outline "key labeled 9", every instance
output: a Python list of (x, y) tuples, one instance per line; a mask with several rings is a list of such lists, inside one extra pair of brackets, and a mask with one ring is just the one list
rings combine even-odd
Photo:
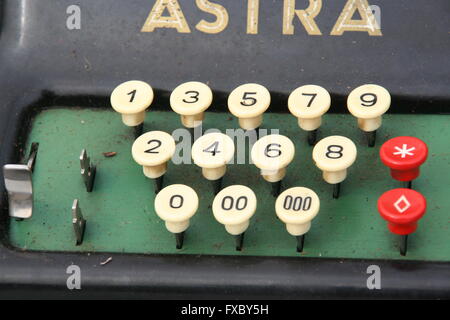
[(347, 106), (350, 113), (358, 119), (358, 125), (360, 129), (366, 132), (371, 132), (376, 130), (382, 125), (382, 115), (387, 112), (391, 104), (391, 97), (388, 91), (384, 88), (378, 85), (372, 84), (368, 84), (355, 88), (349, 95), (347, 101)]

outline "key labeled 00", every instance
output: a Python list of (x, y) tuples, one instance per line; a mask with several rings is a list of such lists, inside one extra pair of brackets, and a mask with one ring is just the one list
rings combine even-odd
[[(221, 205), (222, 209), (228, 211), (234, 208), (237, 210), (244, 210), (247, 206), (248, 202), (248, 198), (246, 196), (242, 196), (238, 197), (235, 202), (234, 197), (229, 196), (227, 196), (223, 198)], [(227, 207), (226, 204), (230, 204)]]

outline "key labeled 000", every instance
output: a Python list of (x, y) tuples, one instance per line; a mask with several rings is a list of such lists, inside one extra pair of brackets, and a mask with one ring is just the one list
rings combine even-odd
[(299, 196), (294, 198), (290, 195), (289, 195), (284, 198), (283, 208), (286, 210), (301, 211), (299, 210), (306, 211), (310, 210), (312, 202), (312, 198), (309, 196), (304, 198)]

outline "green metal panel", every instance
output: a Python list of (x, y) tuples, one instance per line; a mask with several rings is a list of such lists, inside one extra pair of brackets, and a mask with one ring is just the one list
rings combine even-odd
[[(199, 254), (359, 258), (404, 259), (450, 261), (450, 203), (447, 184), (450, 180), (448, 141), (450, 134), (450, 115), (386, 115), (375, 148), (368, 148), (354, 118), (350, 115), (326, 115), (320, 133), (322, 137), (330, 135), (343, 135), (352, 139), (358, 147), (358, 157), (342, 187), (341, 198), (332, 200), (332, 187), (323, 181), (320, 170), (316, 168), (311, 158), (312, 148), (306, 144), (305, 133), (298, 128), (296, 119), (288, 114), (266, 114), (263, 127), (276, 129), (293, 140), (296, 146), (296, 156), (288, 171), (284, 187), (303, 186), (314, 189), (321, 199), (321, 209), (306, 238), (304, 254), (295, 252), (295, 239), (288, 234), (283, 223), (276, 218), (274, 211), (274, 199), (270, 194), (270, 185), (264, 181), (255, 167), (251, 164), (229, 166), (223, 185), (243, 184), (253, 189), (258, 199), (257, 211), (246, 234), (243, 252), (234, 251), (234, 240), (214, 218), (211, 211), (213, 198), (211, 186), (202, 177), (200, 169), (193, 164), (176, 165), (170, 162), (165, 184), (183, 183), (193, 187), (199, 195), (200, 206), (188, 229), (183, 249), (176, 250), (174, 237), (166, 229), (164, 223), (156, 216), (153, 206), (154, 196), (153, 183), (142, 175), (142, 168), (131, 159), (132, 132), (122, 124), (119, 115), (111, 111), (99, 111), (76, 109), (50, 109), (39, 114), (35, 119), (28, 144), (36, 140), (40, 146), (34, 177), (35, 206), (32, 218), (26, 221), (11, 221), (9, 231), (11, 245), (24, 250), (143, 253), (148, 254)], [(424, 194), (428, 201), (428, 212), (420, 222), (418, 231), (410, 237), (408, 256), (399, 256), (397, 237), (389, 233), (376, 208), (377, 199), (385, 191), (403, 185), (391, 179), (388, 169), (381, 164), (378, 154), (379, 146), (388, 139), (400, 135), (411, 135), (422, 139), (429, 144), (430, 155), (413, 187)], [(78, 158), (82, 148), (86, 148), (98, 170), (94, 190), (90, 195), (86, 192), (80, 175)], [(151, 112), (147, 113), (146, 130), (160, 130), (171, 132), (180, 127), (179, 116), (172, 112)], [(88, 223), (83, 245), (77, 247), (71, 223), (71, 204), (75, 198), (80, 199), (80, 206)], [(207, 112), (204, 128), (217, 128), (221, 130), (238, 127), (237, 121), (228, 114)], [(104, 158), (102, 152), (118, 152), (114, 158)]]

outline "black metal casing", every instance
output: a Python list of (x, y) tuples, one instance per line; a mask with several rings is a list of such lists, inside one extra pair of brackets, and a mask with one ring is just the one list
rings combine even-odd
[[(247, 34), (247, 1), (221, 1), (229, 13), (229, 26), (219, 34), (204, 34), (194, 27), (202, 19), (213, 21), (214, 17), (198, 9), (194, 0), (179, 0), (192, 32), (183, 34), (171, 29), (161, 29), (149, 33), (140, 31), (154, 3), (149, 0), (120, 0), (75, 1), (81, 9), (82, 24), (80, 30), (67, 30), (67, 10), (74, 0), (3, 0), (1, 4), (0, 35), (0, 85), (2, 96), (0, 107), (0, 165), (22, 162), (24, 145), (33, 116), (42, 109), (56, 106), (94, 108), (109, 108), (109, 94), (118, 83), (132, 79), (146, 80), (155, 88), (156, 96), (153, 108), (167, 111), (169, 93), (181, 82), (192, 80), (208, 82), (216, 95), (212, 110), (225, 112), (227, 95), (237, 85), (248, 82), (257, 82), (266, 86), (274, 96), (270, 112), (286, 112), (287, 95), (300, 84), (312, 83), (324, 86), (332, 93), (333, 103), (331, 112), (345, 112), (345, 98), (353, 87), (366, 83), (379, 83), (389, 90), (393, 98), (392, 113), (448, 113), (450, 109), (450, 2), (446, 0), (423, 0), (371, 1), (381, 8), (382, 36), (374, 37), (364, 32), (347, 32), (340, 36), (329, 35), (346, 1), (324, 0), (322, 9), (316, 20), (323, 35), (308, 35), (299, 20), (295, 18), (295, 35), (282, 35), (283, 1), (260, 1), (258, 34)], [(23, 252), (10, 247), (7, 236), (8, 216), (7, 200), (1, 175), (0, 187), (3, 192), (0, 205), (0, 298), (28, 297), (41, 298), (81, 297), (140, 298), (251, 298), (284, 299), (307, 298), (450, 298), (450, 263), (407, 261), (218, 256), (90, 254), (38, 252)], [(83, 271), (82, 290), (68, 291), (66, 268), (73, 264), (80, 266)], [(368, 265), (378, 265), (383, 271), (382, 290), (369, 290), (366, 285)], [(114, 262), (104, 268), (98, 264), (110, 255)], [(304, 9), (308, 2), (299, 0), (297, 6)]]

